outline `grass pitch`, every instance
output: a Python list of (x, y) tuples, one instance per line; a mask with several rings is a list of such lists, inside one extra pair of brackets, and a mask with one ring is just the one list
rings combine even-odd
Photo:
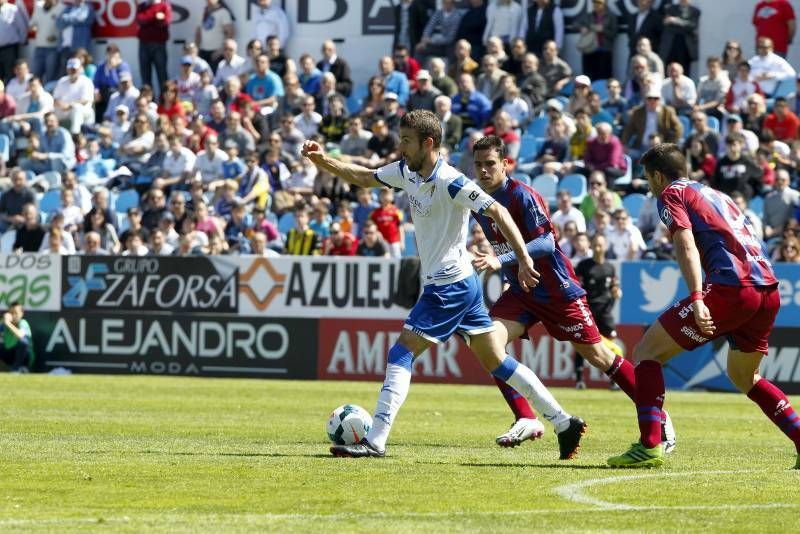
[(667, 401), (680, 439), (664, 470), (616, 471), (605, 467), (606, 457), (622, 452), (637, 434), (633, 408), (622, 392), (555, 390), (565, 408), (586, 419), (590, 427), (578, 460), (560, 462), (551, 426), (543, 439), (512, 450), (499, 449), (492, 440), (511, 423), (511, 416), (496, 388), (414, 384), (389, 441), (389, 457), (382, 460), (336, 459), (328, 456), (324, 426), (330, 411), (341, 403), (357, 403), (372, 411), (379, 387), (377, 383), (308, 382), (139, 377), (1, 375), (3, 397), (0, 436), (0, 530), (97, 531), (390, 531), (485, 531), (557, 529), (561, 531), (654, 531), (797, 532), (800, 512), (800, 471), (788, 470), (796, 462), (792, 445), (743, 395), (670, 393)]

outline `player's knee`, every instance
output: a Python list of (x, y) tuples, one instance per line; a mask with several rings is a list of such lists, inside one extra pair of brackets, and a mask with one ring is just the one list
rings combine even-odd
[(728, 376), (733, 384), (743, 393), (748, 393), (758, 379), (757, 372), (749, 368), (740, 367), (735, 365), (728, 365), (727, 372)]
[(582, 346), (577, 352), (594, 367), (604, 370), (610, 366), (614, 359), (613, 353), (601, 343), (588, 346)]

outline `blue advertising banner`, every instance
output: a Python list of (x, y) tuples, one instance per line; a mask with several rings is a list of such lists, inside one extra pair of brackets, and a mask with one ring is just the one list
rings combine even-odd
[[(626, 262), (621, 265), (621, 276), (623, 296), (620, 306), (620, 324), (647, 325), (653, 323), (661, 312), (688, 294), (688, 290), (681, 275), (679, 267), (675, 262), (661, 261), (657, 262)], [(781, 309), (776, 321), (776, 326), (791, 327), (800, 327), (800, 265), (783, 263), (775, 263), (774, 269), (780, 284), (779, 289), (781, 297)]]

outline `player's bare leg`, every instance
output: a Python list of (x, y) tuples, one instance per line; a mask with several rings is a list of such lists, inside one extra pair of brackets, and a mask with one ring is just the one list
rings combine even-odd
[(410, 387), (412, 365), (414, 358), (431, 346), (433, 342), (415, 333), (405, 327), (399, 338), (389, 352), (384, 383), (378, 399), (373, 419), (373, 425), (366, 437), (359, 443), (351, 445), (335, 445), (331, 447), (331, 453), (336, 456), (353, 457), (384, 457), (385, 446), (394, 420), (406, 398)]
[(585, 432), (586, 426), (582, 419), (570, 416), (559, 404), (533, 371), (505, 353), (505, 346), (511, 333), (517, 333), (518, 338), (520, 329), (524, 329), (524, 325), (499, 319), (494, 319), (495, 331), (471, 337), (470, 346), (483, 367), (494, 376), (502, 380), (521, 394), (541, 413), (543, 417), (552, 423), (559, 438), (560, 459), (568, 459), (574, 457), (578, 449), (581, 435)]
[(794, 442), (797, 453), (797, 462), (794, 469), (800, 469), (800, 417), (791, 405), (788, 399), (781, 390), (759, 374), (759, 369), (763, 354), (759, 352), (747, 353), (735, 350), (730, 350), (728, 356), (727, 372), (731, 380), (738, 389), (744, 393), (759, 406), (768, 418)]

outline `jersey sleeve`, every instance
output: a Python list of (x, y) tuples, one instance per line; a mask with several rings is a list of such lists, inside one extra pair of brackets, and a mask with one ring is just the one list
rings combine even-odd
[(446, 181), (448, 194), (456, 203), (465, 208), (480, 214), (496, 201), (493, 198), (482, 190), (478, 185), (464, 177), (464, 175), (459, 175), (454, 178)]
[(661, 220), (667, 227), (673, 233), (679, 229), (691, 229), (692, 226), (689, 217), (685, 201), (682, 193), (685, 189), (679, 189), (671, 187), (662, 193), (658, 203), (659, 212), (659, 216)]
[(533, 194), (519, 187), (515, 193), (516, 200), (521, 204), (521, 215), (525, 221), (516, 221), (519, 226), (522, 222), (529, 233), (531, 239), (535, 239), (552, 231), (552, 226), (546, 213), (545, 208)]
[(390, 188), (403, 189), (408, 178), (405, 166), (405, 159), (398, 160), (399, 161), (386, 165), (375, 170), (374, 177), (379, 182)]

